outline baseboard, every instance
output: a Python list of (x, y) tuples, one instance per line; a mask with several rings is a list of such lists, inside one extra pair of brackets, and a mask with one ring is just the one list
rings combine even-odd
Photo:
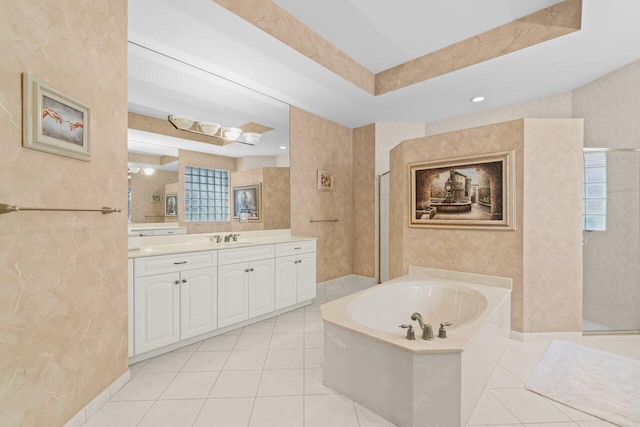
[(321, 282), (317, 283), (317, 286), (320, 287), (329, 286), (333, 284), (337, 284), (346, 279), (355, 279), (364, 282), (373, 284), (377, 284), (377, 280), (374, 278), (353, 274), (351, 274)]
[(130, 380), (130, 372), (128, 368), (125, 372), (93, 399), (73, 417), (65, 424), (65, 427), (80, 427), (112, 397)]
[(557, 340), (570, 341), (580, 339), (582, 336), (582, 332), (558, 332), (536, 333), (524, 333), (515, 331), (511, 331), (510, 338), (516, 340), (526, 342), (545, 342), (553, 340)]

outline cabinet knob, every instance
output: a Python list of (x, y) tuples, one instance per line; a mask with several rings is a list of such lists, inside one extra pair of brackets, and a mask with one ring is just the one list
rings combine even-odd
[(181, 282), (178, 280), (177, 280), (173, 283), (176, 285), (177, 285)]
[(252, 272), (254, 271), (254, 268), (250, 268), (249, 271)]
[(246, 270), (245, 268), (245, 272), (247, 272), (247, 273), (251, 270), (247, 268)]
[(182, 283), (187, 283), (187, 279), (182, 279)]

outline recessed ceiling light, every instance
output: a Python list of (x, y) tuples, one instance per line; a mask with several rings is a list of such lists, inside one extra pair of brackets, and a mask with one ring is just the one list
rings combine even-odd
[(483, 96), (477, 96), (472, 98), (471, 97), (471, 102), (478, 103), (485, 101), (486, 98)]
[(285, 146), (280, 146), (279, 148), (283, 150), (286, 150), (288, 148)]

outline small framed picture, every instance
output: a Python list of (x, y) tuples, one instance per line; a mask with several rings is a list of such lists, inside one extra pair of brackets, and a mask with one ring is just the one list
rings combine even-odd
[(151, 194), (151, 203), (160, 203), (162, 200), (162, 196), (160, 195), (155, 194)]
[(171, 217), (175, 217), (178, 216), (178, 198), (177, 194), (169, 194), (165, 196), (165, 216)]
[(261, 184), (257, 184), (235, 187), (232, 188), (233, 198), (233, 218), (239, 220), (239, 222), (261, 222)]
[(323, 170), (318, 170), (317, 175), (317, 190), (324, 191), (333, 191), (334, 187), (334, 174), (331, 172)]
[(74, 98), (58, 90), (39, 81), (27, 74), (23, 74), (23, 147), (81, 160), (90, 161), (91, 151), (90, 141), (91, 113), (89, 106)]

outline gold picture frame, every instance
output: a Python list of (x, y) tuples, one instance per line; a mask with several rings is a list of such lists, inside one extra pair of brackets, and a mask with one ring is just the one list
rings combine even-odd
[(24, 73), (23, 78), (23, 147), (85, 161), (90, 160), (91, 154), (90, 134), (91, 130), (91, 110), (88, 105)]
[(165, 197), (165, 217), (178, 217), (178, 198), (177, 194), (167, 194)]
[(509, 151), (482, 155), (409, 164), (410, 199), (409, 226), (427, 228), (461, 228), (507, 230), (515, 230), (515, 151)]

